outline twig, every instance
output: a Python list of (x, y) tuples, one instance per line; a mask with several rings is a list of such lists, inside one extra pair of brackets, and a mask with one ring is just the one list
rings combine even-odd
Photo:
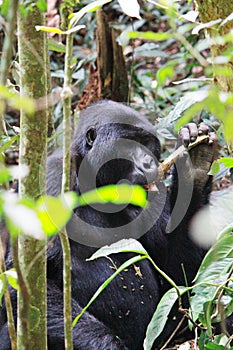
[(170, 342), (175, 335), (177, 331), (178, 331), (182, 324), (186, 316), (184, 315), (178, 324), (175, 329), (170, 336), (163, 346), (160, 349), (160, 350), (164, 350)]
[(181, 156), (183, 153), (188, 151), (200, 144), (203, 143), (204, 143), (209, 140), (209, 135), (200, 135), (202, 136), (198, 136), (196, 140), (188, 145), (188, 147), (186, 147), (183, 145), (181, 146), (176, 150), (172, 153), (159, 165), (158, 170), (158, 179), (156, 179), (156, 181), (159, 179), (163, 178), (164, 174), (169, 170), (174, 163), (175, 163), (179, 156)]

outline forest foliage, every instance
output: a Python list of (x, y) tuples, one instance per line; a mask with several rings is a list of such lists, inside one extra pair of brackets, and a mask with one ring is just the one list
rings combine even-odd
[[(144, 345), (145, 350), (151, 349), (154, 341), (162, 332), (167, 316), (176, 300), (180, 301), (180, 309), (189, 320), (191, 328), (196, 328), (200, 334), (196, 340), (200, 349), (211, 349), (216, 350), (229, 349), (233, 336), (225, 334), (214, 336), (212, 325), (233, 313), (233, 236), (233, 205), (232, 198), (233, 161), (232, 157), (233, 141), (233, 89), (228, 85), (220, 83), (232, 76), (233, 46), (233, 9), (232, 5), (225, 17), (214, 18), (205, 23), (198, 18), (198, 8), (190, 1), (171, 1), (167, 0), (153, 1), (116, 1), (104, 0), (75, 2), (71, 0), (62, 2), (39, 0), (37, 1), (20, 1), (18, 10), (22, 17), (36, 6), (44, 16), (48, 8), (51, 23), (39, 23), (34, 27), (38, 34), (42, 32), (48, 34), (48, 44), (50, 61), (51, 91), (46, 98), (48, 110), (52, 108), (52, 133), (48, 135), (48, 149), (61, 146), (66, 138), (62, 138), (64, 107), (68, 98), (68, 128), (73, 129), (78, 118), (80, 103), (96, 69), (96, 11), (103, 6), (106, 12), (111, 14), (111, 25), (120, 33), (116, 40), (123, 48), (129, 79), (129, 104), (144, 114), (155, 123), (163, 148), (162, 159), (166, 159), (175, 147), (175, 141), (178, 129), (189, 121), (204, 122), (217, 133), (220, 147), (218, 160), (213, 163), (210, 174), (214, 176), (214, 188), (222, 190), (206, 218), (197, 223), (207, 231), (210, 219), (216, 223), (218, 239), (210, 237), (210, 241), (216, 241), (204, 259), (195, 279), (193, 287), (179, 286), (160, 270), (140, 244), (133, 240), (124, 240), (109, 247), (102, 247), (90, 260), (116, 253), (133, 251), (136, 255), (123, 265), (98, 289), (93, 297), (73, 323), (73, 327), (85, 311), (117, 274), (131, 264), (143, 259), (149, 259), (154, 267), (171, 284), (171, 288), (163, 297), (149, 325)], [(10, 60), (6, 58), (5, 68), (2, 55), (1, 69), (0, 104), (1, 117), (0, 214), (6, 222), (13, 246), (19, 235), (28, 235), (36, 240), (50, 237), (62, 229), (70, 217), (75, 207), (95, 202), (131, 203), (142, 206), (146, 205), (145, 193), (140, 187), (120, 186), (113, 186), (79, 196), (66, 190), (59, 198), (52, 198), (44, 195), (39, 198), (9, 194), (9, 189), (15, 179), (21, 180), (28, 175), (28, 167), (21, 167), (20, 175), (17, 168), (20, 131), (19, 112), (34, 116), (40, 102), (27, 96), (19, 95), (20, 71), (17, 46), (13, 35), (10, 44)], [(8, 282), (13, 288), (19, 288), (17, 269), (5, 270), (3, 255), (4, 248), (0, 246), (0, 302), (7, 291)], [(4, 0), (0, 3), (1, 9), (1, 44), (6, 42), (11, 1)], [(188, 293), (190, 302), (190, 310), (182, 310), (181, 297), (184, 293)], [(70, 61), (66, 62), (65, 53), (70, 52)], [(169, 187), (169, 174), (164, 181)], [(213, 51), (213, 47), (219, 46), (223, 49)], [(3, 54), (8, 49), (3, 45)], [(190, 349), (191, 344), (186, 344), (186, 349)]]

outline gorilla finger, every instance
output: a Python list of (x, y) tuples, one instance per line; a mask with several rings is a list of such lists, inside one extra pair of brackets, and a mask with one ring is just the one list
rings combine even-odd
[(217, 143), (218, 139), (218, 138), (215, 132), (210, 132), (209, 135), (209, 144)]
[(194, 123), (189, 123), (187, 126), (189, 130), (190, 136), (190, 141), (193, 142), (195, 141), (198, 135), (198, 128), (196, 124)]
[(198, 134), (200, 135), (204, 134), (207, 135), (209, 131), (209, 126), (204, 123), (201, 123), (198, 128)]
[(188, 145), (190, 141), (190, 136), (189, 129), (186, 127), (182, 128), (179, 132), (180, 138), (181, 138), (184, 145), (187, 146), (188, 146)]

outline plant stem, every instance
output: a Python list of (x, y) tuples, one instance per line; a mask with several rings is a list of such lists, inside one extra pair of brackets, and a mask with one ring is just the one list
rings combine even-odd
[[(72, 69), (71, 65), (72, 63), (73, 41), (73, 34), (69, 34), (71, 35), (67, 35), (66, 42), (65, 69), (64, 87), (62, 92), (63, 102), (63, 166), (62, 189), (62, 193), (66, 192), (70, 190), (70, 154), (71, 132), (71, 101), (72, 93), (71, 89), (72, 79)], [(64, 309), (64, 324), (65, 342), (65, 346), (66, 350), (73, 350), (72, 331), (72, 317), (71, 294), (71, 261), (70, 246), (68, 237), (65, 227), (60, 232), (60, 238), (62, 246), (63, 252), (63, 277)]]

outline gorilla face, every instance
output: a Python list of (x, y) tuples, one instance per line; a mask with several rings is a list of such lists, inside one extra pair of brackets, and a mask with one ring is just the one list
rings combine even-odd
[[(82, 193), (100, 186), (122, 183), (137, 184), (141, 185), (145, 187), (155, 180), (157, 173), (157, 166), (160, 155), (160, 143), (156, 136), (155, 129), (143, 116), (129, 108), (113, 102), (109, 102), (99, 103), (88, 108), (82, 115), (72, 147), (72, 155), (76, 163), (76, 172), (78, 179), (78, 185), (79, 189)], [(98, 115), (98, 110), (101, 106), (101, 115)]]

